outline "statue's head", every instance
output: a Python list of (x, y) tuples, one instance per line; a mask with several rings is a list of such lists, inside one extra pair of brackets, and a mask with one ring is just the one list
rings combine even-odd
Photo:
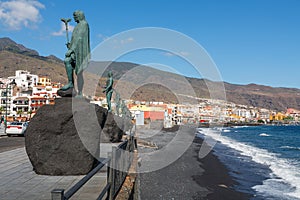
[(112, 71), (109, 71), (108, 74), (109, 77), (112, 77), (113, 73), (112, 75)]
[(75, 11), (74, 11), (73, 15), (75, 22), (79, 23), (77, 22), (84, 20), (85, 20), (85, 16), (83, 12), (79, 10)]

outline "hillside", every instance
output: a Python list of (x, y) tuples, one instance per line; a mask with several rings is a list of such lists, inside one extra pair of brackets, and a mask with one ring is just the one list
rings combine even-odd
[(37, 74), (41, 76), (46, 76), (50, 77), (53, 81), (58, 82), (65, 82), (65, 70), (62, 61), (54, 56), (50, 56), (46, 57), (41, 56), (34, 50), (28, 49), (22, 45), (16, 43), (8, 38), (0, 38), (0, 77), (14, 76), (16, 70), (27, 70), (33, 73)]
[[(107, 76), (107, 71), (110, 70), (113, 72), (117, 91), (121, 91), (122, 96), (137, 100), (160, 101), (173, 103), (190, 101), (192, 99), (184, 98), (173, 93), (189, 95), (194, 94), (201, 98), (211, 98), (206, 83), (213, 87), (218, 84), (224, 84), (227, 100), (234, 103), (258, 107), (271, 109), (279, 111), (284, 111), (289, 107), (300, 110), (300, 90), (292, 88), (275, 88), (267, 86), (253, 84), (245, 85), (238, 85), (227, 83), (217, 83), (208, 80), (184, 77), (173, 73), (158, 70), (145, 66), (140, 66), (136, 64), (123, 62), (112, 62), (104, 73), (100, 82), (101, 87), (105, 84), (104, 82)], [(62, 61), (54, 56), (43, 57), (39, 55), (37, 51), (28, 49), (22, 45), (16, 43), (8, 38), (0, 38), (0, 77), (14, 76), (15, 70), (23, 69), (42, 76), (47, 76), (56, 82), (66, 83), (66, 78), (64, 66)], [(104, 69), (108, 62), (91, 62), (89, 67), (97, 69)], [(100, 86), (97, 88), (98, 94), (103, 96)], [(150, 83), (145, 85), (140, 84), (146, 80)]]
[(225, 87), (227, 96), (227, 100), (238, 103), (258, 107), (274, 109), (280, 111), (284, 111), (288, 108), (292, 108), (299, 109), (300, 107), (300, 90), (293, 88), (277, 88), (266, 86), (254, 84), (244, 85), (237, 85), (225, 83)]
[[(190, 101), (192, 99), (177, 99), (181, 96), (176, 96), (173, 92), (179, 94), (194, 95), (201, 98), (210, 98), (213, 91), (208, 90), (207, 84), (213, 88), (217, 85), (224, 84), (227, 101), (239, 104), (275, 110), (280, 111), (284, 111), (288, 108), (300, 109), (300, 90), (293, 88), (277, 88), (255, 84), (243, 85), (239, 85), (227, 83), (218, 83), (208, 80), (185, 77), (175, 74), (163, 71), (160, 71), (152, 68), (131, 63), (124, 63), (112, 62), (108, 69), (114, 72), (114, 78), (121, 81), (122, 83), (116, 85), (118, 90), (130, 91), (132, 87), (137, 89), (131, 96), (132, 99), (148, 101), (161, 101), (174, 103), (179, 101), (180, 102)], [(100, 68), (106, 65), (105, 61), (100, 63), (93, 63)], [(146, 79), (152, 84), (141, 85)], [(102, 75), (106, 77), (107, 72)], [(158, 83), (167, 83), (163, 85)], [(190, 84), (192, 88), (188, 88)]]

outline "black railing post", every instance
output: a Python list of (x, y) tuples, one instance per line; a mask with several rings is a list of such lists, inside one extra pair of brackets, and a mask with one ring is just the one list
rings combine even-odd
[(67, 200), (72, 197), (75, 193), (101, 169), (107, 164), (107, 183), (105, 187), (100, 194), (97, 199), (98, 200), (102, 199), (106, 195), (106, 200), (114, 200), (121, 187), (124, 182), (129, 171), (130, 165), (132, 164), (133, 156), (131, 153), (136, 149), (135, 144), (136, 146), (136, 137), (132, 136), (118, 146), (112, 146), (112, 152), (108, 152), (108, 158), (102, 160), (100, 164), (97, 166), (71, 188), (66, 192), (62, 189), (55, 189), (51, 191), (51, 200)]
[(65, 200), (64, 195), (64, 189), (55, 189), (51, 191), (51, 200)]
[(113, 146), (112, 149), (111, 161), (110, 170), (111, 174), (110, 172), (110, 179), (111, 183), (110, 184), (110, 190), (108, 195), (109, 199), (109, 200), (113, 200), (115, 195), (115, 182), (116, 166), (116, 159), (117, 147)]
[(108, 152), (107, 155), (108, 153), (108, 158), (110, 159), (107, 165), (107, 184), (109, 184), (109, 187), (107, 193), (106, 200), (109, 200), (110, 194), (110, 192), (112, 188), (112, 166), (111, 168), (112, 160), (112, 152)]

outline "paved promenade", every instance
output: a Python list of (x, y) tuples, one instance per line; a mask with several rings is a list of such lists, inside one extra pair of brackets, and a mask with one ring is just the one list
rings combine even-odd
[(1, 124), (0, 129), (0, 137), (3, 136), (7, 135), (5, 134), (4, 133), (4, 126), (5, 125)]
[[(47, 200), (51, 199), (51, 191), (56, 188), (63, 189), (67, 190), (80, 180), (84, 176), (52, 176), (38, 175), (32, 170), (32, 166), (29, 160), (24, 147), (0, 153), (0, 200)], [(88, 182), (87, 182), (83, 188), (78, 191), (78, 194), (73, 195), (72, 199), (87, 200), (96, 199), (106, 184), (106, 172), (100, 171)]]

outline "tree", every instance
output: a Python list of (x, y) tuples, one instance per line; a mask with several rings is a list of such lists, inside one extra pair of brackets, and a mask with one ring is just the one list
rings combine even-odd
[(32, 109), (28, 110), (27, 114), (29, 114), (29, 122), (31, 120), (32, 110), (30, 110)]
[(23, 113), (23, 111), (22, 110), (18, 110), (17, 112), (17, 116), (18, 114), (20, 118)]
[(260, 119), (256, 122), (259, 123), (265, 123), (265, 121), (261, 119)]
[(295, 119), (291, 116), (288, 116), (283, 119), (286, 121), (293, 121)]

